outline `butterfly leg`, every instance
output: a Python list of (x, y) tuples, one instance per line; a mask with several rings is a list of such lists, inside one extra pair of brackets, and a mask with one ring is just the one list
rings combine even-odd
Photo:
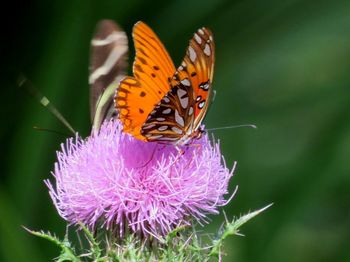
[(180, 156), (184, 154), (186, 152), (180, 148), (181, 147), (176, 146), (175, 147), (178, 152)]
[(158, 147), (158, 146), (157, 144), (154, 148), (150, 158), (146, 163), (138, 167), (139, 168), (143, 168), (147, 166), (151, 161), (153, 158)]
[(184, 155), (186, 151), (182, 150), (180, 147), (176, 146), (175, 147), (178, 153), (175, 158), (173, 162), (174, 165), (178, 160), (179, 159)]

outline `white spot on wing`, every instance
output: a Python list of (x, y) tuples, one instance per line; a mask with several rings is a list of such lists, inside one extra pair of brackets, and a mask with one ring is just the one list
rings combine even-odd
[(182, 80), (181, 79), (181, 84), (185, 85), (186, 86), (190, 86), (190, 81), (186, 78)]
[(166, 95), (163, 99), (163, 100), (165, 103), (169, 103), (170, 101), (170, 100)]
[(184, 121), (183, 117), (180, 116), (178, 110), (175, 110), (175, 120), (180, 126), (184, 127)]
[(209, 56), (211, 55), (211, 50), (209, 44), (206, 44), (204, 50), (203, 50), (206, 55)]
[(189, 53), (189, 57), (192, 62), (195, 62), (196, 56), (195, 50), (190, 46), (188, 49)]
[[(181, 106), (183, 106), (181, 107), (185, 109), (186, 108), (187, 108), (189, 100), (188, 95), (187, 97), (187, 92), (184, 90), (180, 88), (177, 91), (177, 95), (180, 101)], [(187, 78), (186, 80), (188, 81)], [(184, 96), (186, 97), (183, 97)]]
[(165, 130), (169, 128), (167, 127), (169, 126), (166, 125), (158, 127), (158, 131), (165, 131)]
[(204, 35), (204, 31), (201, 29), (199, 29), (198, 32), (203, 35)]
[(163, 138), (159, 138), (158, 140), (165, 141), (175, 141), (179, 139), (176, 137), (161, 137)]
[(189, 99), (188, 97), (183, 97), (185, 98), (180, 99), (180, 103), (183, 109), (186, 109), (188, 105)]
[(173, 132), (174, 131), (176, 133), (181, 135), (183, 132), (183, 131), (175, 126), (174, 126), (171, 128)]
[(149, 139), (155, 140), (163, 137), (163, 135), (152, 135), (147, 137), (151, 138)]
[(124, 45), (119, 45), (115, 46), (109, 55), (104, 63), (104, 64), (99, 67), (93, 72), (91, 74), (89, 77), (89, 84), (93, 84), (97, 79), (103, 75), (104, 75), (108, 74), (118, 60), (127, 52), (128, 48), (127, 44), (122, 44)]
[(107, 45), (114, 42), (121, 41), (122, 44), (126, 44), (127, 41), (125, 33), (121, 32), (113, 32), (113, 33), (108, 35), (106, 38), (102, 39), (92, 39), (91, 44), (94, 46), (102, 46)]
[(166, 119), (162, 117), (158, 117), (157, 119), (156, 117), (156, 120), (161, 122), (166, 120)]
[(150, 129), (156, 126), (154, 125), (156, 124), (151, 123), (153, 124), (147, 124), (149, 125), (145, 124), (142, 128), (143, 129)]
[(209, 89), (209, 82), (206, 82), (206, 83), (200, 86), (200, 88), (201, 88), (206, 91)]
[(188, 115), (191, 116), (193, 113), (193, 109), (192, 105), (189, 109)]
[(167, 114), (171, 113), (171, 108), (168, 108), (162, 111), (163, 114)]
[(195, 41), (199, 44), (201, 44), (202, 40), (200, 36), (196, 33), (194, 35)]
[(180, 100), (182, 96), (188, 93), (184, 90), (180, 88), (177, 89), (177, 94)]
[(205, 104), (205, 100), (201, 102), (198, 104), (199, 109), (202, 109), (203, 108)]

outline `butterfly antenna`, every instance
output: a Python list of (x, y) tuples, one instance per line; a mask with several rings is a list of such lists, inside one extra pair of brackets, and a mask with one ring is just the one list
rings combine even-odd
[(33, 126), (33, 129), (37, 131), (44, 131), (52, 133), (58, 134), (65, 137), (71, 136), (69, 134), (54, 130), (45, 128), (37, 127), (38, 126)]
[[(48, 109), (55, 117), (69, 129), (69, 131), (75, 134), (76, 132), (68, 122), (52, 103), (49, 100), (49, 99), (40, 92), (25, 75), (22, 74), (18, 77), (17, 82), (18, 86), (21, 87), (25, 88), (28, 92), (38, 100), (38, 102)], [(37, 129), (40, 130), (45, 130), (43, 129)]]
[(252, 124), (245, 124), (243, 125), (239, 125), (227, 126), (223, 127), (211, 128), (207, 129), (207, 131), (224, 130), (222, 129), (231, 129), (243, 127), (248, 127), (252, 128), (257, 129), (257, 126)]

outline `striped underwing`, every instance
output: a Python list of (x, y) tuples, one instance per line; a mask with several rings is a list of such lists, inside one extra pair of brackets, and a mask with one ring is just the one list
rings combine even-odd
[(128, 64), (127, 60), (128, 56), (128, 40), (124, 31), (114, 22), (110, 20), (102, 20), (97, 24), (94, 35), (91, 41), (91, 49), (89, 73), (90, 95), (90, 113), (93, 129), (99, 129), (104, 120), (107, 120), (116, 116), (113, 99), (115, 91), (118, 86), (120, 80), (125, 77), (127, 70)]

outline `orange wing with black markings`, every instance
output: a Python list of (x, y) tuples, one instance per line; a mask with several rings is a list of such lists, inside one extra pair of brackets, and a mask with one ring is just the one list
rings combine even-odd
[(170, 85), (168, 79), (175, 73), (175, 67), (168, 53), (154, 32), (143, 22), (139, 22), (134, 26), (133, 33), (133, 37), (136, 51), (136, 55), (133, 67), (133, 71), (134, 77), (125, 77), (120, 83), (115, 96), (115, 107), (119, 113), (119, 117), (124, 127), (124, 132), (130, 133), (137, 138), (144, 140), (146, 139), (140, 133), (141, 127), (146, 120), (149, 113), (153, 110), (155, 106), (160, 100), (170, 89)]
[(203, 27), (196, 32), (191, 40), (183, 61), (175, 74), (178, 75), (180, 82), (187, 78), (190, 81), (193, 92), (192, 94), (195, 101), (194, 110), (194, 124), (193, 122), (194, 129), (197, 129), (205, 116), (211, 102), (212, 86), (214, 70), (215, 56), (215, 47), (212, 32), (208, 29)]

